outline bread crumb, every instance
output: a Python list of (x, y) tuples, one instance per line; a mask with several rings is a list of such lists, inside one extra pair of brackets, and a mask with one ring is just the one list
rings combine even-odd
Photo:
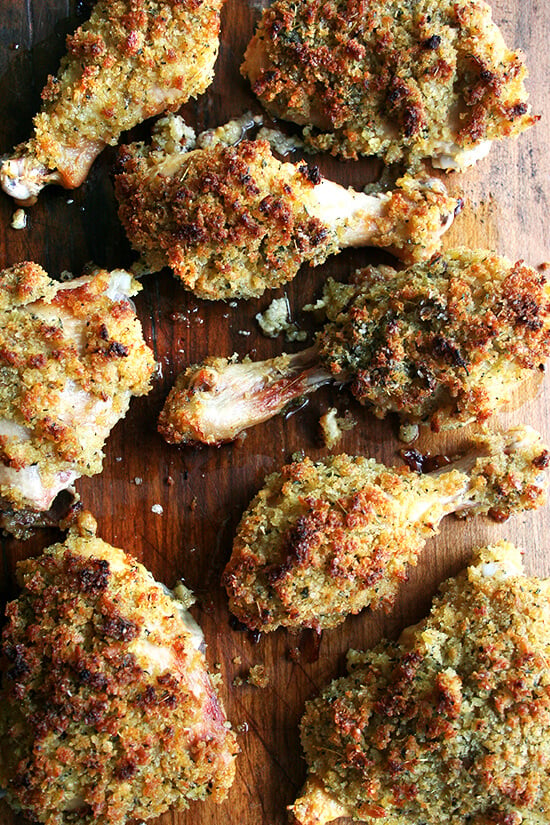
[(400, 440), (406, 443), (412, 443), (418, 438), (419, 434), (419, 425), (415, 423), (403, 423), (400, 427), (398, 436)]
[(269, 678), (263, 665), (256, 665), (250, 668), (247, 680), (248, 684), (263, 689), (269, 684)]
[(151, 507), (151, 511), (156, 514), (163, 514), (163, 507), (159, 504), (155, 504)]
[(11, 224), (12, 228), (18, 230), (26, 228), (27, 222), (27, 214), (22, 208), (18, 208), (13, 214)]
[(307, 337), (307, 332), (298, 330), (297, 324), (290, 321), (290, 309), (287, 296), (280, 298), (275, 298), (263, 313), (257, 313), (256, 319), (264, 335), (271, 338), (275, 338), (279, 335), (284, 332), (287, 341), (304, 341)]
[(323, 442), (327, 448), (332, 449), (341, 439), (345, 431), (352, 429), (357, 423), (348, 412), (342, 417), (338, 417), (336, 408), (332, 407), (320, 418), (320, 425)]

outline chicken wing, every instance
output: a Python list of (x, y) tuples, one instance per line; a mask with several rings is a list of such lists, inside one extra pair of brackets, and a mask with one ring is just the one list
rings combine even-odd
[(126, 414), (131, 397), (148, 393), (155, 365), (153, 354), (144, 341), (140, 324), (129, 297), (141, 288), (128, 272), (120, 270), (109, 272), (103, 270), (63, 283), (55, 282), (35, 263), (22, 263), (0, 273), (0, 492), (1, 526), (14, 532), (41, 520), (61, 491), (67, 490), (79, 476), (91, 476), (101, 471), (104, 442), (117, 421)]
[(21, 562), (17, 568), (22, 594), (7, 606), (7, 622), (2, 638), (4, 661), (0, 708), (1, 756), (0, 785), (6, 789), (8, 801), (16, 811), (48, 825), (123, 825), (129, 819), (148, 819), (159, 815), (170, 807), (185, 808), (190, 801), (211, 796), (217, 801), (224, 799), (233, 780), (236, 740), (207, 669), (201, 632), (184, 605), (132, 557), (97, 538), (95, 521), (86, 512), (71, 531), (65, 543), (50, 546), (41, 557)]
[(365, 608), (389, 608), (394, 602), (400, 583), (406, 579), (408, 565), (415, 565), (427, 539), (437, 533), (440, 520), (449, 513), (466, 514), (489, 513), (499, 519), (544, 504), (546, 481), (544, 471), (550, 463), (550, 454), (537, 433), (529, 428), (516, 428), (506, 433), (481, 436), (457, 463), (423, 475), (404, 467), (391, 469), (369, 458), (340, 455), (314, 463), (307, 458), (290, 464), (271, 476), (243, 514), (223, 577), (231, 612), (250, 629), (269, 632), (283, 626), (296, 631), (308, 626), (318, 631), (335, 626)]
[(374, 196), (348, 189), (322, 177), (316, 167), (278, 161), (265, 140), (244, 140), (232, 147), (221, 143), (187, 152), (168, 152), (134, 143), (121, 149), (114, 186), (119, 203), (119, 215), (129, 239), (150, 270), (157, 271), (169, 265), (185, 287), (199, 297), (209, 299), (250, 298), (290, 281), (304, 262), (317, 265), (346, 246), (384, 246), (407, 263), (428, 258), (440, 249), (440, 240), (462, 205), (462, 200), (449, 196), (438, 179), (417, 180), (408, 176), (397, 181), (396, 190)]
[(534, 270), (520, 261), (514, 264), (490, 252), (460, 248), (399, 272), (388, 266), (369, 267), (356, 273), (354, 285), (327, 283), (325, 305), (330, 320), (317, 335), (315, 345), (299, 353), (261, 362), (214, 358), (188, 368), (177, 379), (159, 419), (159, 430), (170, 443), (186, 444), (196, 442), (218, 444), (232, 440), (249, 427), (285, 410), (288, 405), (330, 381), (348, 385), (356, 399), (382, 418), (395, 411), (403, 422), (429, 423), (434, 431), (475, 421), (482, 422), (506, 406), (516, 394), (542, 372), (550, 350), (550, 288), (543, 273)]
[(303, 825), (324, 825), (343, 815), (373, 825), (382, 821), (392, 825), (488, 825), (494, 823), (545, 825), (550, 812), (550, 671), (550, 581), (524, 575), (520, 552), (506, 541), (476, 552), (471, 567), (444, 583), (427, 619), (405, 630), (399, 642), (383, 641), (368, 652), (349, 651), (347, 676), (331, 682), (319, 697), (308, 702), (301, 724), (301, 737), (310, 773), (301, 795), (291, 808), (294, 822)]
[(256, 33), (248, 47), (241, 71), (249, 78), (253, 90), (270, 113), (305, 126), (305, 140), (311, 147), (354, 159), (359, 155), (379, 155), (388, 163), (404, 159), (411, 164), (430, 156), (434, 164), (445, 169), (462, 169), (487, 154), (492, 141), (521, 133), (538, 119), (530, 114), (524, 82), (526, 71), (521, 53), (509, 51), (486, 3), (481, 0), (411, 0), (404, 5), (400, 0), (332, 0), (320, 3), (315, 0), (276, 0), (264, 13)]
[(43, 187), (52, 182), (70, 189), (79, 186), (85, 179), (93, 162), (105, 146), (116, 144), (121, 133), (149, 117), (179, 106), (206, 90), (211, 81), (219, 43), (220, 15), (223, 0), (98, 0), (90, 19), (67, 39), (67, 54), (61, 63), (58, 75), (50, 77), (42, 93), (43, 108), (35, 118), (33, 135), (28, 142), (15, 148), (13, 157), (4, 160), (0, 170), (0, 182), (5, 191), (23, 205), (32, 204)]

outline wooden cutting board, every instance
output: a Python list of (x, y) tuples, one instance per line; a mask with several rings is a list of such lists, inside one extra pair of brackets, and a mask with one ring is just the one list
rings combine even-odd
[[(285, 806), (292, 802), (306, 775), (297, 731), (305, 700), (343, 670), (346, 649), (371, 645), (383, 636), (396, 637), (403, 627), (423, 617), (440, 582), (463, 567), (472, 547), (505, 536), (523, 548), (528, 572), (550, 575), (550, 511), (547, 507), (497, 526), (486, 518), (463, 522), (448, 518), (437, 538), (430, 542), (389, 615), (363, 613), (323, 636), (319, 647), (311, 635), (293, 636), (281, 631), (256, 641), (232, 628), (220, 577), (240, 515), (268, 472), (276, 470), (299, 449), (316, 458), (327, 454), (319, 440), (318, 417), (331, 406), (350, 411), (359, 424), (338, 444), (338, 451), (366, 454), (389, 463), (399, 463), (396, 421), (377, 421), (345, 392), (323, 389), (292, 417), (275, 419), (251, 431), (242, 444), (213, 449), (179, 449), (166, 445), (156, 432), (156, 419), (177, 372), (208, 354), (271, 357), (292, 345), (262, 337), (254, 317), (275, 298), (286, 293), (296, 321), (308, 327), (301, 306), (318, 294), (327, 275), (346, 278), (355, 267), (391, 259), (368, 250), (343, 253), (317, 270), (305, 268), (288, 288), (239, 305), (202, 303), (184, 291), (168, 272), (146, 278), (136, 304), (148, 340), (162, 369), (148, 397), (135, 400), (126, 419), (117, 426), (107, 444), (103, 475), (77, 483), (84, 505), (95, 514), (102, 538), (133, 553), (162, 581), (171, 586), (181, 576), (200, 600), (192, 610), (205, 632), (210, 666), (223, 674), (223, 698), (241, 745), (236, 781), (225, 804), (196, 803), (187, 812), (162, 816), (158, 823), (180, 825), (281, 825), (286, 822)], [(517, 141), (500, 144), (474, 170), (446, 178), (451, 191), (464, 194), (467, 206), (446, 238), (446, 245), (484, 246), (539, 267), (550, 256), (549, 207), (549, 16), (542, 0), (497, 0), (493, 12), (510, 45), (524, 49), (530, 71), (529, 87), (533, 110), (543, 116), (538, 125)], [(14, 205), (0, 195), (0, 264), (4, 267), (26, 259), (41, 263), (54, 278), (67, 269), (78, 275), (88, 260), (109, 268), (131, 264), (134, 258), (118, 222), (110, 177), (115, 150), (109, 148), (96, 163), (86, 184), (74, 192), (48, 188), (28, 214), (28, 228), (14, 231), (10, 225)], [(0, 0), (0, 154), (26, 138), (48, 74), (56, 72), (66, 35), (80, 23), (92, 4), (65, 0)], [(263, 4), (257, 0), (227, 0), (222, 19), (222, 42), (213, 85), (198, 101), (185, 107), (184, 114), (197, 130), (215, 126), (249, 109), (260, 110), (237, 69)], [(36, 554), (58, 537), (48, 530), (25, 543), (2, 537), (1, 600), (15, 595), (15, 562)], [(550, 382), (545, 378), (537, 396), (495, 423), (522, 422), (535, 426), (549, 439)], [(319, 157), (320, 170), (347, 185), (361, 186), (377, 177), (381, 167), (376, 161), (342, 162)], [(447, 437), (422, 436), (418, 448), (441, 453), (466, 440), (466, 432)], [(263, 689), (238, 680), (255, 664), (263, 665), (270, 682)], [(8, 825), (23, 824), (2, 802), (0, 821)], [(131, 136), (147, 136), (148, 124)]]

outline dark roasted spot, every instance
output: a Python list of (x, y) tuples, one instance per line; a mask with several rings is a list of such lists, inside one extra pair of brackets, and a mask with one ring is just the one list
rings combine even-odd
[(423, 48), (429, 50), (433, 50), (437, 49), (440, 45), (441, 41), (441, 37), (435, 34), (424, 40), (422, 44)]
[(103, 631), (104, 635), (117, 640), (124, 641), (129, 641), (137, 637), (139, 631), (137, 626), (133, 621), (121, 616), (105, 616), (103, 622)]

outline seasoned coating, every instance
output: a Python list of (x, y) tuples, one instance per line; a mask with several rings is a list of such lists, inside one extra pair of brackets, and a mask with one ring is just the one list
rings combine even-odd
[(181, 810), (191, 801), (211, 796), (217, 801), (223, 800), (234, 778), (236, 741), (208, 671), (202, 648), (202, 634), (182, 604), (135, 559), (95, 537), (95, 521), (85, 513), (64, 543), (52, 545), (42, 556), (17, 565), (22, 594), (7, 606), (7, 623), (2, 635), (3, 673), (0, 708), (0, 785), (6, 789), (8, 802), (17, 811), (47, 825), (121, 825), (131, 818), (145, 820), (159, 815), (173, 805)]
[(406, 423), (429, 423), (433, 430), (447, 429), (474, 421), (481, 423), (517, 399), (529, 384), (535, 386), (550, 352), (550, 315), (549, 288), (545, 275), (519, 261), (514, 264), (490, 251), (459, 248), (399, 272), (388, 266), (369, 267), (356, 273), (354, 285), (327, 281), (323, 303), (330, 319), (316, 337), (316, 345), (298, 353), (258, 362), (211, 357), (186, 369), (178, 378), (159, 419), (159, 430), (170, 443), (187, 444), (197, 443), (217, 444), (237, 438), (244, 430), (279, 413), (321, 385), (334, 380), (338, 386), (348, 384), (355, 397), (381, 418), (394, 411)]
[(429, 421), (433, 431), (473, 421), (482, 422), (507, 405), (516, 390), (544, 369), (544, 363), (550, 352), (550, 290), (545, 275), (527, 266), (521, 261), (512, 264), (506, 259), (486, 251), (460, 248), (400, 272), (387, 268), (367, 268), (357, 275), (357, 288), (341, 313), (318, 334), (319, 358), (337, 381), (349, 381), (352, 393), (363, 404), (368, 404), (379, 418), (393, 411), (406, 421)]
[(322, 825), (344, 815), (369, 824), (400, 825), (546, 825), (550, 814), (550, 581), (524, 576), (520, 552), (506, 541), (476, 552), (471, 567), (443, 584), (427, 619), (404, 631), (399, 642), (383, 641), (368, 652), (349, 651), (348, 676), (334, 681), (316, 698), (307, 703), (300, 734), (310, 772), (303, 793), (291, 808), (295, 824)]
[(427, 539), (437, 533), (440, 520), (449, 513), (488, 513), (501, 521), (509, 515), (541, 506), (545, 499), (544, 469), (548, 467), (550, 456), (539, 435), (529, 428), (517, 428), (506, 433), (479, 438), (459, 462), (424, 476), (404, 467), (391, 469), (369, 458), (340, 455), (313, 462), (307, 458), (289, 464), (267, 478), (264, 485), (242, 516), (223, 578), (233, 614), (252, 630), (270, 631), (283, 626), (297, 631), (306, 626), (319, 630), (336, 626), (349, 614), (367, 608), (390, 608), (401, 582), (407, 579), (407, 565), (414, 565)]
[(98, 0), (88, 22), (67, 38), (67, 55), (63, 58), (57, 76), (50, 76), (42, 93), (43, 107), (34, 119), (33, 136), (14, 150), (14, 156), (4, 162), (0, 171), (0, 180), (5, 191), (24, 204), (34, 203), (39, 192), (47, 183), (57, 183), (67, 188), (77, 188), (85, 179), (94, 160), (106, 145), (115, 145), (121, 133), (147, 118), (169, 109), (174, 109), (205, 91), (211, 82), (219, 44), (220, 16), (223, 0)]
[(127, 411), (131, 396), (147, 394), (155, 365), (153, 354), (144, 341), (140, 324), (129, 298), (142, 288), (127, 272), (100, 270), (69, 282), (60, 283), (52, 280), (40, 266), (26, 261), (0, 273), (0, 502), (2, 511), (47, 511), (59, 491), (69, 488), (76, 478), (101, 472), (104, 442), (115, 424)]
[(524, 82), (526, 71), (521, 53), (509, 51), (486, 3), (481, 0), (335, 0), (276, 0), (264, 13), (256, 33), (247, 50), (241, 71), (252, 83), (252, 89), (269, 112), (304, 126), (305, 140), (312, 148), (355, 159), (359, 155), (380, 155), (388, 164), (405, 158), (409, 164), (430, 156), (441, 168), (464, 168), (486, 154), (493, 140), (519, 134), (538, 120), (530, 114)]
[(441, 236), (451, 224), (462, 202), (448, 195), (442, 183), (436, 179), (417, 180), (408, 176), (397, 181), (396, 190), (374, 196), (348, 189), (321, 177), (316, 167), (280, 162), (273, 155), (266, 140), (244, 140), (234, 146), (219, 143), (190, 151), (163, 151), (154, 144), (148, 148), (139, 143), (121, 148), (114, 182), (120, 218), (132, 245), (141, 255), (146, 266), (155, 272), (169, 265), (185, 287), (203, 299), (253, 298), (262, 294), (265, 289), (278, 287), (292, 279), (304, 261), (316, 266), (345, 246), (383, 246), (407, 263), (428, 258), (441, 248)]

